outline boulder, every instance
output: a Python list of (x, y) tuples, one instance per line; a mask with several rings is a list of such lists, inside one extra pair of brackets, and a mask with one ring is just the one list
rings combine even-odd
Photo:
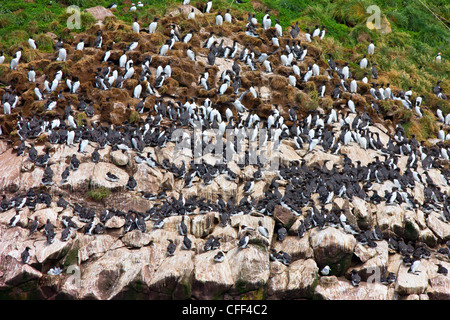
[(306, 259), (313, 258), (314, 254), (313, 250), (310, 245), (309, 240), (309, 229), (302, 239), (300, 239), (296, 236), (287, 236), (284, 241), (280, 242), (281, 241), (276, 241), (273, 243), (273, 247), (277, 252), (282, 251), (286, 252), (291, 256), (293, 260), (302, 259)]
[(192, 235), (198, 238), (202, 238), (205, 237), (212, 232), (214, 228), (214, 224), (215, 216), (213, 212), (210, 212), (204, 215), (197, 215), (192, 218), (190, 227)]
[[(358, 273), (361, 277), (362, 281), (365, 281), (371, 283), (381, 283), (381, 275), (386, 274), (388, 263), (388, 245), (386, 241), (377, 241), (377, 248), (371, 248), (362, 245), (358, 243), (355, 247), (354, 253), (363, 263), (362, 265), (354, 268)], [(347, 277), (350, 277), (350, 270), (348, 270)]]
[(34, 220), (35, 215), (36, 216), (39, 222), (39, 226), (43, 226), (47, 223), (47, 219), (51, 221), (49, 222), (55, 226), (57, 226), (58, 214), (53, 208), (46, 208), (44, 209), (38, 210), (33, 213), (29, 218), (30, 220)]
[(398, 205), (386, 205), (384, 201), (377, 206), (376, 217), (377, 215), (377, 221), (378, 225), (382, 232), (393, 232), (399, 235), (403, 235), (403, 231), (404, 221), (405, 212), (403, 208)]
[(397, 275), (395, 286), (395, 290), (399, 295), (420, 294), (425, 293), (428, 286), (428, 275), (424, 266), (425, 262), (426, 263), (424, 259), (421, 259), (421, 264), (418, 269), (418, 274), (408, 273), (409, 267), (404, 265), (405, 264), (400, 264)]
[(125, 223), (125, 219), (121, 218), (123, 217), (114, 216), (106, 221), (105, 226), (106, 228), (111, 229), (117, 229), (123, 227)]
[(88, 260), (92, 256), (99, 256), (107, 252), (117, 240), (112, 236), (105, 234), (100, 235), (91, 236), (87, 235), (84, 235), (79, 238), (78, 251), (78, 263), (80, 264)]
[(115, 150), (117, 151), (113, 151), (110, 153), (112, 162), (118, 166), (124, 166), (128, 164), (129, 160), (128, 154), (124, 152), (121, 150)]
[[(123, 247), (113, 250), (109, 250), (102, 256), (94, 261), (88, 261), (82, 269), (80, 282), (79, 299), (93, 299), (106, 300), (115, 298), (120, 299), (127, 299), (128, 288), (141, 281), (141, 271), (144, 265), (147, 265), (151, 258), (151, 250), (147, 246), (136, 250), (130, 250)], [(134, 298), (137, 298), (135, 293)]]
[(191, 5), (187, 4), (189, 5), (183, 5), (179, 6), (175, 9), (167, 14), (169, 15), (167, 16), (174, 17), (180, 15), (185, 15), (187, 16), (192, 10), (193, 9), (196, 16), (203, 16), (203, 13), (195, 7)]
[(144, 233), (138, 230), (134, 230), (125, 234), (121, 239), (121, 240), (126, 247), (133, 248), (139, 248), (144, 246), (150, 243), (151, 239), (150, 235), (148, 233)]
[[(193, 260), (194, 252), (185, 250), (181, 250), (181, 246), (178, 245), (174, 256), (166, 256), (165, 253), (166, 244), (161, 248), (154, 248), (153, 255), (157, 249), (159, 257), (155, 260), (157, 264), (160, 260), (160, 264), (156, 266), (156, 270), (147, 281), (150, 291), (154, 292), (160, 297), (175, 299), (184, 299), (190, 297), (192, 280), (194, 275), (194, 264)], [(164, 252), (160, 249), (164, 248)]]
[(34, 245), (35, 247), (35, 255), (38, 263), (44, 263), (46, 260), (51, 259), (49, 260), (58, 259), (64, 257), (67, 253), (70, 247), (70, 241), (60, 241), (61, 236), (56, 231), (56, 235), (53, 243), (48, 245), (46, 240), (42, 240), (36, 241)]
[(342, 159), (340, 156), (322, 152), (317, 153), (313, 153), (311, 152), (306, 154), (303, 158), (308, 166), (316, 165), (316, 164), (322, 167), (325, 161), (328, 160), (327, 164), (326, 162), (326, 167), (331, 170), (333, 164), (340, 164), (342, 163)]
[(89, 13), (97, 20), (103, 20), (107, 17), (112, 16), (114, 16), (114, 14), (103, 6), (95, 6), (97, 7), (93, 7), (85, 9), (84, 11)]
[(404, 223), (404, 228), (403, 226), (404, 232), (404, 238), (407, 240), (416, 241), (419, 236), (421, 229), (415, 218), (416, 214), (414, 211), (409, 210), (405, 212)]
[(270, 273), (269, 260), (269, 253), (265, 250), (258, 246), (249, 245), (247, 248), (243, 249), (236, 247), (227, 252), (226, 257), (230, 265), (234, 283), (235, 284), (231, 290), (236, 293), (241, 293), (257, 289), (266, 284), (269, 278)]
[(333, 227), (327, 227), (326, 229), (320, 230), (316, 228), (312, 229), (309, 238), (310, 244), (313, 250), (315, 260), (320, 269), (329, 264), (333, 275), (342, 275), (349, 267), (356, 243), (354, 236), (345, 233)]
[(441, 240), (443, 241), (447, 241), (450, 237), (450, 225), (447, 223), (441, 220), (441, 216), (437, 213), (435, 212), (431, 212), (428, 216), (426, 220), (427, 225), (432, 232)]
[(232, 270), (227, 257), (220, 263), (214, 262), (213, 258), (218, 253), (217, 249), (200, 254), (195, 255), (194, 260), (194, 275), (192, 287), (192, 296), (200, 300), (210, 300), (219, 298), (234, 285), (234, 281), (232, 273)]
[(33, 280), (37, 281), (38, 279), (42, 277), (42, 273), (27, 264), (23, 264), (21, 261), (16, 259), (9, 255), (5, 256), (1, 256), (0, 263), (0, 269), (3, 273), (0, 283), (2, 282), (9, 286), (17, 286), (25, 282)]
[(365, 202), (365, 201), (358, 197), (353, 197), (352, 201), (351, 202), (353, 209), (353, 213), (357, 220), (358, 226), (362, 229), (371, 229), (373, 226), (374, 221), (373, 221), (371, 208), (370, 208), (369, 204)]
[[(95, 188), (99, 188), (103, 187), (112, 190), (117, 190), (124, 189), (129, 179), (129, 175), (123, 170), (111, 163), (101, 162), (96, 164), (94, 168), (93, 174), (91, 178), (90, 185)], [(107, 172), (110, 172), (118, 177), (120, 181), (112, 182), (105, 179)]]
[(282, 223), (284, 227), (288, 229), (293, 225), (296, 220), (297, 216), (290, 210), (280, 205), (277, 205), (274, 210), (273, 212), (273, 216), (278, 222)]
[(137, 169), (134, 175), (134, 177), (138, 184), (140, 190), (147, 192), (154, 193), (158, 193), (163, 177), (162, 173), (158, 170), (151, 168), (146, 164), (137, 164), (136, 167)]
[(21, 162), (12, 148), (11, 148), (1, 154), (0, 155), (0, 168), (2, 168), (2, 173), (0, 176), (0, 190), (14, 192), (18, 191), (21, 186), (20, 179), (21, 181), (21, 170), (22, 162)]
[[(427, 294), (431, 300), (450, 300), (450, 278), (447, 276), (441, 274), (437, 274), (439, 275), (434, 276), (429, 279), (429, 285), (426, 291)], [(445, 267), (448, 268), (448, 263), (446, 263)]]
[[(11, 255), (14, 251), (16, 254), (12, 256), (20, 261), (20, 254), (28, 244), (27, 239), (29, 232), (28, 230), (23, 228), (19, 227), (10, 228), (0, 223), (0, 236), (2, 240), (0, 243), (0, 256), (5, 255)], [(30, 243), (29, 247), (31, 248), (34, 240), (29, 239)]]
[(324, 300), (390, 300), (392, 297), (387, 286), (377, 283), (369, 283), (361, 282), (356, 288), (348, 280), (341, 280), (334, 276), (319, 277), (320, 278), (314, 292), (314, 298)]
[(289, 276), (288, 267), (279, 261), (275, 261), (270, 263), (270, 275), (267, 287), (267, 293), (268, 299), (283, 299), (289, 280)]
[(317, 286), (318, 274), (319, 270), (315, 261), (313, 259), (301, 260), (294, 261), (288, 268), (289, 279), (286, 288), (285, 296), (292, 299), (303, 298), (308, 298), (312, 297), (316, 284)]

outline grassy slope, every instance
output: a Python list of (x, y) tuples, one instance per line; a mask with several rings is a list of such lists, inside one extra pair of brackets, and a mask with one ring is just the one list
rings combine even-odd
[[(346, 59), (354, 69), (356, 76), (361, 76), (357, 63), (365, 52), (369, 39), (375, 39), (376, 51), (373, 61), (378, 63), (380, 70), (384, 71), (378, 82), (383, 83), (389, 82), (394, 86), (406, 89), (411, 85), (416, 93), (425, 95), (424, 105), (433, 113), (438, 102), (445, 113), (450, 112), (448, 105), (439, 101), (430, 93), (437, 80), (445, 80), (441, 85), (447, 94), (449, 93), (448, 77), (450, 70), (448, 59), (450, 55), (450, 32), (417, 0), (412, 1), (392, 0), (352, 0), (348, 1), (340, 0), (247, 0), (246, 4), (236, 5), (233, 0), (214, 0), (212, 12), (229, 8), (246, 12), (254, 12), (260, 21), (266, 9), (270, 9), (272, 15), (278, 17), (282, 26), (287, 30), (290, 25), (298, 21), (301, 29), (319, 24), (327, 26), (328, 32), (327, 37), (321, 43), (324, 61), (326, 53), (332, 52), (335, 59)], [(29, 35), (50, 31), (64, 38), (70, 36), (65, 26), (68, 15), (64, 8), (69, 5), (78, 5), (83, 9), (98, 5), (106, 6), (113, 0), (1, 0), (0, 5), (0, 49), (5, 50), (6, 55), (12, 54), (18, 44), (25, 46)], [(147, 9), (132, 13), (128, 12), (131, 0), (115, 0), (119, 7), (113, 12), (119, 19), (131, 23), (134, 17), (138, 17), (142, 25), (146, 25), (153, 20), (153, 16), (162, 16), (181, 3), (181, 0), (174, 1), (142, 0)], [(366, 8), (375, 3), (390, 23), (392, 32), (387, 35), (366, 28), (366, 22), (371, 13), (366, 13)], [(436, 126), (423, 125), (424, 120), (418, 121), (405, 111), (405, 129), (410, 133), (414, 132), (424, 139), (436, 134)], [(429, 8), (440, 15), (442, 21), (450, 21), (450, 3), (445, 0), (422, 0)], [(45, 36), (36, 39), (42, 51), (51, 51), (53, 43)], [(86, 30), (95, 22), (89, 14), (82, 14), (82, 31)], [(444, 63), (438, 67), (432, 62), (437, 52), (442, 52)], [(207, 1), (191, 0), (191, 4), (201, 9)]]

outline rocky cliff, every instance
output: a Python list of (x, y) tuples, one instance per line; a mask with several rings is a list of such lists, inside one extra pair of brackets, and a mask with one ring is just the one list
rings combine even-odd
[[(449, 269), (448, 161), (446, 145), (438, 139), (419, 141), (405, 135), (395, 115), (403, 108), (399, 100), (373, 98), (368, 85), (357, 79), (357, 93), (342, 92), (337, 98), (331, 91), (342, 82), (338, 72), (331, 72), (321, 50), (320, 40), (308, 43), (302, 31), (294, 41), (301, 40), (307, 52), (303, 60), (296, 56), (302, 74), (294, 76), (299, 84), (293, 86), (288, 79), (293, 67), (284, 65), (280, 56), (286, 53), (270, 44), (276, 28), (263, 29), (259, 23), (254, 31), (258, 37), (248, 35), (246, 16), (235, 16), (235, 24), (213, 25), (215, 15), (198, 12), (194, 21), (187, 20), (188, 7), (160, 18), (158, 32), (133, 34), (130, 25), (109, 18), (63, 45), (67, 52), (67, 61), (58, 62), (54, 53), (42, 53), (34, 59), (20, 63), (18, 70), (4, 70), (6, 87), (0, 90), (2, 97), (17, 94), (19, 101), (12, 113), (0, 115), (4, 134), (0, 143), (0, 189), (3, 194), (0, 217), (0, 297), (10, 299), (375, 299), (448, 299), (450, 292), (450, 280), (441, 267)], [(249, 163), (236, 157), (224, 163), (223, 155), (204, 152), (195, 163), (193, 148), (176, 149), (178, 141), (169, 139), (175, 128), (183, 128), (190, 136), (194, 128), (181, 115), (198, 115), (200, 122), (204, 111), (203, 130), (230, 124), (233, 129), (268, 127), (272, 118), (275, 122), (267, 146), (279, 165), (273, 169), (268, 162)], [(268, 53), (273, 72), (265, 72), (262, 62), (253, 70), (246, 60), (236, 59), (241, 69), (239, 76), (232, 70), (234, 59), (217, 54), (212, 65), (207, 58), (212, 50), (202, 47), (214, 31), (216, 43), (231, 47), (237, 42), (240, 53), (248, 49), (255, 54)], [(48, 111), (46, 102), (36, 100), (35, 84), (28, 81), (26, 74), (32, 67), (38, 71), (36, 85), (42, 87), (46, 75), (55, 75), (61, 69), (68, 79), (80, 78), (80, 91), (73, 94), (65, 81), (59, 82), (56, 92), (46, 94), (46, 100), (57, 100), (57, 108)], [(124, 52), (135, 62), (136, 73), (117, 88), (117, 79), (106, 89), (97, 83), (104, 68), (125, 71), (115, 65)], [(165, 57), (158, 53), (164, 41), (171, 38), (171, 25), (178, 26), (180, 34), (195, 30), (190, 44), (176, 41)], [(158, 67), (170, 63), (173, 73), (156, 89)], [(236, 91), (230, 86), (220, 95), (221, 78), (227, 76), (240, 85)], [(319, 65), (320, 74), (302, 82), (310, 64)], [(151, 84), (151, 91), (135, 98), (135, 86)], [(38, 156), (50, 155), (49, 162), (43, 165), (29, 154), (34, 149)], [(191, 44), (198, 56), (193, 62), (184, 54)], [(295, 51), (291, 37), (285, 29), (283, 44)], [(94, 48), (98, 30), (102, 30), (104, 47)], [(111, 46), (111, 64), (101, 61), (107, 47)], [(91, 117), (80, 105), (83, 100), (95, 110)], [(208, 91), (198, 80), (209, 71)], [(86, 45), (82, 53), (73, 48), (84, 37)], [(138, 40), (138, 49), (126, 52), (126, 45)], [(326, 81), (326, 94), (320, 98), (316, 91)], [(75, 114), (76, 128), (71, 127), (67, 114)], [(241, 111), (233, 104), (239, 97), (246, 110)], [(147, 56), (152, 56), (147, 75), (144, 67)], [(356, 112), (349, 111), (348, 100), (355, 101)], [(73, 143), (67, 143), (67, 131), (75, 134)], [(21, 256), (28, 246), (29, 258), (25, 264)], [(176, 245), (173, 253), (168, 251), (169, 239)], [(214, 109), (219, 111), (219, 116), (209, 118)], [(186, 225), (186, 236), (180, 229), (180, 224)], [(247, 136), (241, 146), (250, 145)], [(392, 87), (395, 95), (403, 89)], [(69, 177), (61, 178), (68, 167)], [(247, 234), (248, 245), (241, 245)], [(220, 251), (224, 259), (216, 261)], [(36, 222), (36, 232), (29, 231)], [(61, 123), (52, 127), (55, 118)], [(346, 61), (335, 61), (342, 67)], [(278, 134), (280, 145), (273, 137)]]

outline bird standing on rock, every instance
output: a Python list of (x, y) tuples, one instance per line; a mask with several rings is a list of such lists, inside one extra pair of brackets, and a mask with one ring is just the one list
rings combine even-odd
[(238, 243), (238, 247), (241, 249), (243, 249), (247, 248), (249, 241), (250, 232), (248, 231), (246, 231), (244, 235), (244, 236), (241, 237)]

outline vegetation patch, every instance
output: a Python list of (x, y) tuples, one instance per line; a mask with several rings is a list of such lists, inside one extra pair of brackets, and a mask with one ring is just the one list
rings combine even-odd
[(106, 198), (111, 194), (111, 191), (108, 189), (104, 187), (100, 187), (102, 188), (98, 188), (92, 189), (86, 192), (85, 196), (86, 196), (94, 200), (95, 201), (101, 201)]

